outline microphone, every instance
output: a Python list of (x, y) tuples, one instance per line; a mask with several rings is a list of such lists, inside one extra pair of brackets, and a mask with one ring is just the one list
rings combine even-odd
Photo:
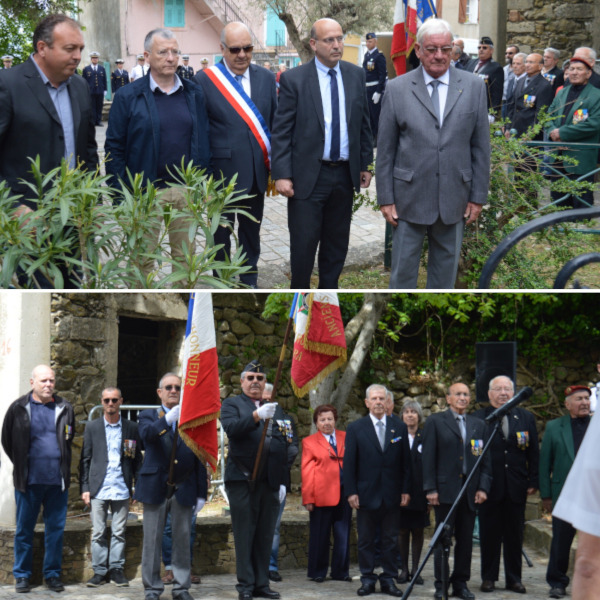
[(533, 392), (531, 387), (526, 386), (522, 389), (510, 400), (503, 405), (496, 409), (484, 419), (486, 423), (502, 419), (507, 413), (519, 404), (532, 396)]

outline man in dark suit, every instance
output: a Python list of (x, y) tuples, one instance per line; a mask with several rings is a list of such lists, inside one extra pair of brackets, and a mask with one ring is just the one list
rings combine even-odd
[[(524, 519), (527, 496), (535, 493), (538, 488), (539, 447), (535, 419), (532, 413), (517, 406), (508, 414), (504, 416), (490, 448), (493, 480), (487, 501), (479, 508), (482, 592), (492, 592), (499, 577), (500, 556), (503, 549), (506, 589), (525, 595), (526, 590), (521, 580)], [(490, 405), (475, 412), (473, 416), (483, 420), (496, 409), (508, 402), (514, 395), (514, 384), (508, 376), (498, 376), (490, 380), (488, 394)], [(488, 425), (488, 435), (490, 434), (495, 423)]]
[(310, 288), (310, 279), (318, 246), (319, 288), (337, 288), (348, 249), (354, 191), (370, 186), (371, 174), (368, 169), (372, 161), (372, 138), (363, 70), (341, 60), (343, 51), (343, 34), (341, 26), (334, 19), (320, 19), (312, 26), (310, 44), (316, 56), (308, 63), (282, 73), (280, 78), (279, 101), (273, 128), (273, 163), (272, 174), (278, 192), (288, 198), (288, 226), (290, 233), (291, 288)]
[[(550, 513), (559, 496), (582, 442), (590, 422), (590, 399), (591, 391), (587, 386), (576, 385), (565, 388), (565, 404), (568, 414), (547, 423), (542, 442), (540, 457), (539, 485), (543, 508)], [(547, 582), (551, 588), (549, 596), (553, 598), (561, 598), (565, 596), (570, 579), (567, 573), (569, 565), (570, 550), (576, 531), (570, 523), (553, 515), (552, 520), (552, 539), (546, 577)]]
[(422, 66), (389, 82), (383, 99), (377, 157), (377, 199), (384, 217), (394, 228), (390, 288), (416, 288), (424, 237), (428, 237), (429, 247), (427, 288), (454, 288), (465, 227), (476, 220), (488, 197), (490, 148), (485, 86), (472, 74), (450, 67), (452, 36), (449, 24), (441, 19), (429, 19), (418, 29), (415, 47)]
[(385, 414), (387, 391), (384, 386), (375, 384), (367, 388), (365, 403), (369, 411), (368, 415), (350, 424), (347, 429), (344, 463), (344, 489), (351, 507), (357, 510), (358, 556), (362, 584), (357, 593), (360, 597), (374, 593), (378, 576), (374, 573), (376, 546), (376, 529), (380, 525), (381, 535), (381, 547), (380, 560), (383, 571), (379, 576), (381, 592), (396, 597), (402, 596), (402, 592), (394, 585), (394, 578), (398, 576), (397, 545), (400, 523), (400, 506), (407, 506), (410, 500), (410, 452), (407, 427), (397, 416)]
[(113, 95), (122, 87), (129, 83), (129, 75), (127, 71), (122, 68), (124, 63), (123, 59), (119, 58), (116, 62), (117, 67), (111, 75), (111, 79), (112, 93)]
[(542, 74), (547, 81), (552, 85), (553, 92), (553, 96), (555, 95), (559, 87), (564, 86), (564, 72), (558, 66), (558, 62), (560, 55), (560, 51), (554, 48), (549, 47), (544, 50), (543, 57), (543, 65)]
[(492, 60), (494, 46), (491, 37), (483, 36), (478, 46), (478, 58), (472, 60), (467, 66), (467, 71), (474, 73), (480, 77), (485, 82), (487, 90), (488, 111), (495, 113), (501, 110), (504, 81), (504, 71), (501, 65)]
[[(485, 436), (485, 422), (466, 413), (470, 400), (470, 390), (463, 382), (451, 385), (445, 398), (449, 407), (446, 411), (432, 414), (425, 422), (423, 441), (423, 458), (424, 488), (429, 503), (434, 507), (436, 518), (436, 528), (444, 521), (464, 482), (473, 468), (482, 450)], [(485, 502), (492, 483), (491, 461), (488, 453), (476, 472), (449, 523), (456, 541), (454, 559), (454, 568), (449, 580), (453, 587), (453, 595), (466, 600), (471, 600), (475, 597), (466, 586), (470, 578), (472, 550), (472, 538), (477, 506)], [(435, 599), (444, 598), (442, 575), (443, 549), (440, 545), (434, 550)]]
[(102, 111), (105, 94), (107, 90), (107, 81), (106, 72), (103, 66), (99, 64), (99, 52), (92, 52), (90, 55), (91, 64), (87, 66), (83, 69), (82, 76), (88, 83), (92, 104), (92, 108), (94, 112), (96, 126), (102, 126)]
[[(88, 423), (85, 430), (80, 462), (80, 490), (82, 499), (86, 506), (91, 506), (92, 532), (92, 566), (95, 574), (87, 583), (87, 587), (97, 587), (108, 581), (113, 581), (118, 586), (129, 586), (123, 571), (125, 560), (125, 534), (133, 483), (142, 462), (142, 452), (137, 423), (132, 422), (120, 416), (120, 407), (123, 402), (121, 391), (113, 386), (103, 390), (101, 398), (104, 417)], [(110, 552), (106, 533), (106, 522), (109, 508), (112, 514)]]
[(140, 435), (145, 451), (144, 461), (137, 481), (134, 498), (143, 503), (143, 525), (142, 580), (145, 592), (145, 600), (158, 600), (165, 587), (160, 575), (161, 546), (167, 511), (170, 511), (173, 538), (181, 542), (173, 545), (172, 561), (173, 581), (172, 595), (175, 600), (194, 600), (189, 592), (191, 567), (189, 540), (191, 520), (194, 509), (204, 506), (207, 495), (207, 473), (205, 467), (178, 436), (173, 475), (174, 494), (170, 496), (168, 485), (170, 462), (178, 419), (181, 384), (181, 377), (169, 372), (161, 378), (157, 392), (161, 405), (155, 409), (148, 409), (140, 413), (138, 418)]
[[(259, 361), (254, 360), (245, 367), (241, 375), (241, 394), (224, 400), (221, 409), (221, 424), (229, 440), (229, 450), (224, 477), (227, 495), (229, 499), (236, 558), (237, 589), (240, 600), (251, 600), (254, 596), (276, 600), (281, 595), (269, 587), (269, 563), (275, 527), (281, 501), (285, 499), (288, 457), (288, 434), (283, 425), (285, 421), (282, 409), (274, 402), (261, 403), (266, 380), (264, 370)], [(263, 430), (268, 419), (268, 428), (258, 470), (254, 479), (254, 467)]]
[(460, 70), (466, 70), (467, 66), (471, 60), (471, 57), (464, 50), (464, 40), (458, 38), (453, 41), (453, 45), (458, 47), (459, 51), (456, 61), (454, 66)]
[[(238, 213), (238, 244), (247, 255), (247, 264), (252, 267), (251, 271), (240, 276), (241, 283), (257, 288), (257, 266), (260, 254), (260, 229), (264, 207), (264, 197), (268, 182), (270, 167), (270, 133), (277, 103), (274, 73), (250, 63), (252, 56), (252, 39), (248, 29), (243, 23), (233, 22), (226, 25), (221, 34), (221, 48), (224, 58), (219, 64), (199, 72), (193, 80), (201, 86), (205, 96), (210, 126), (210, 140), (213, 171), (216, 177), (224, 177), (228, 182), (237, 174), (236, 189), (249, 197), (236, 203), (248, 214)], [(217, 256), (219, 261), (230, 257), (231, 245), (231, 234), (235, 226), (235, 214), (229, 213), (227, 217), (231, 228), (220, 227), (215, 234), (215, 243), (224, 245)]]
[(378, 50), (377, 45), (377, 38), (375, 33), (366, 33), (366, 40), (367, 51), (364, 56), (362, 65), (365, 72), (367, 92), (367, 96), (369, 103), (370, 123), (375, 146), (377, 136), (379, 119), (381, 107), (381, 98), (384, 92), (387, 78), (387, 72), (385, 55)]

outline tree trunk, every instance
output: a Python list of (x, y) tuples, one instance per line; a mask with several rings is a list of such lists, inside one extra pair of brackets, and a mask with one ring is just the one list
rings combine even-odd
[(302, 38), (300, 33), (296, 25), (293, 15), (285, 12), (277, 13), (277, 15), (285, 25), (291, 42), (296, 49), (303, 63), (306, 63), (312, 59), (314, 54), (311, 47), (310, 48), (309, 38)]

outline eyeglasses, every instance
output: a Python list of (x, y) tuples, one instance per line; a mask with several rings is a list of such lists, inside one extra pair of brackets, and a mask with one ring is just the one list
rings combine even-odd
[(478, 50), (485, 49), (483, 50), (489, 49), (489, 46), (485, 45), (480, 45), (479, 47), (478, 45)]
[(445, 46), (441, 47), (437, 46), (438, 47), (425, 47), (424, 50), (427, 54), (433, 55), (437, 53), (439, 51), (443, 53), (444, 54), (450, 54), (452, 51), (452, 46)]
[(114, 404), (118, 403), (120, 399), (121, 398), (103, 398), (102, 401), (105, 404), (110, 404), (108, 403)]
[(181, 390), (181, 386), (180, 385), (176, 385), (171, 384), (164, 386), (164, 388), (165, 390), (170, 391), (174, 390), (179, 392)]
[(157, 51), (156, 50), (155, 54), (162, 58), (166, 57), (168, 55), (175, 56), (173, 57), (178, 57), (181, 55), (181, 51), (177, 49), (178, 50), (168, 49), (165, 49)]
[(492, 390), (490, 391), (499, 392), (504, 392), (513, 393), (513, 388), (503, 387), (495, 387), (490, 389)]
[(235, 55), (239, 54), (242, 50), (245, 54), (253, 52), (254, 47), (253, 45), (249, 45), (242, 47), (230, 47), (225, 44), (223, 44), (229, 51), (231, 53)]
[(263, 375), (254, 375), (248, 374), (245, 376), (248, 381), (254, 381), (256, 378), (256, 381), (261, 382), (265, 379), (265, 376)]
[(336, 36), (338, 37), (333, 37), (325, 38), (320, 40), (316, 40), (316, 41), (320, 41), (328, 45), (330, 45), (336, 42), (339, 44), (343, 43), (345, 37), (341, 36)]

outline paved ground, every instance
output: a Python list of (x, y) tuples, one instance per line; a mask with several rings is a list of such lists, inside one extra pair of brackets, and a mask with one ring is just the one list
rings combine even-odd
[[(259, 287), (265, 289), (283, 285), (289, 287), (289, 236), (287, 226), (287, 200), (281, 196), (266, 198), (264, 215), (261, 231), (261, 256), (259, 262)], [(368, 208), (362, 207), (354, 216), (351, 228), (350, 247), (345, 269), (355, 266), (365, 266), (383, 263), (385, 222), (380, 213)], [(104, 145), (106, 129), (106, 121), (103, 127), (95, 128), (101, 161), (104, 157)], [(369, 188), (374, 196), (374, 184)]]
[[(357, 598), (356, 591), (359, 586), (357, 565), (352, 565), (351, 572), (354, 580), (348, 583), (329, 580), (320, 585), (307, 580), (305, 570), (281, 570), (283, 582), (272, 585), (272, 589), (280, 592), (283, 600), (298, 600), (319, 598), (341, 600), (353, 600)], [(0, 586), (0, 599), (17, 599), (22, 600), (29, 597), (41, 599), (84, 600), (91, 598), (95, 600), (110, 600), (117, 598), (124, 600), (143, 600), (143, 588), (140, 579), (135, 579), (129, 588), (117, 588), (111, 583), (96, 589), (87, 588), (83, 585), (68, 585), (60, 596), (40, 586), (34, 589), (28, 596), (14, 593), (14, 586)], [(205, 575), (201, 585), (194, 585), (190, 591), (196, 600), (236, 600), (235, 575)], [(538, 600), (548, 598), (548, 587), (545, 582), (545, 571), (548, 558), (527, 549), (534, 566), (530, 568), (523, 566), (523, 582), (528, 592), (526, 598)], [(523, 596), (502, 590), (486, 594), (479, 591), (479, 548), (475, 545), (473, 559), (473, 569), (471, 589), (479, 599), (496, 600), (515, 599)], [(426, 584), (414, 588), (410, 597), (416, 600), (431, 599), (433, 595), (433, 563), (432, 558), (426, 566), (423, 575)], [(168, 586), (161, 598), (166, 599), (172, 597)], [(378, 592), (373, 598), (384, 598)], [(407, 589), (404, 584), (401, 589)]]

